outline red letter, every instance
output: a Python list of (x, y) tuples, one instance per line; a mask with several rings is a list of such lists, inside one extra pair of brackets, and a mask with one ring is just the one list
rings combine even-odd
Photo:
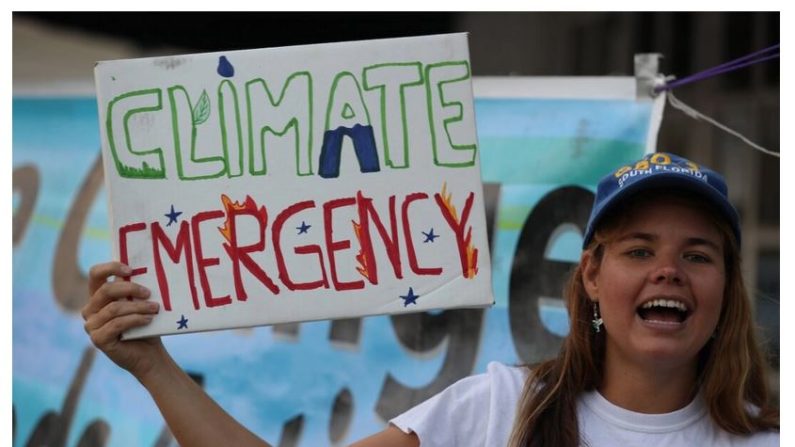
[(199, 303), (195, 284), (190, 241), (190, 231), (188, 221), (182, 220), (176, 239), (176, 246), (170, 241), (158, 222), (154, 222), (151, 227), (154, 264), (156, 271), (156, 275), (165, 311), (171, 311), (170, 295), (167, 280), (162, 263), (160, 253), (160, 247), (164, 248), (169, 257), (174, 263), (178, 263), (182, 253), (185, 254), (186, 269), (188, 277), (191, 295), (195, 309), (199, 310)]
[(374, 222), (377, 230), (384, 244), (388, 256), (392, 265), (396, 278), (402, 279), (402, 271), (400, 257), (397, 224), (397, 220), (395, 214), (395, 195), (389, 197), (389, 209), (391, 236), (388, 234), (377, 213), (372, 203), (372, 199), (363, 196), (361, 191), (357, 191), (358, 211), (361, 231), (360, 242), (363, 254), (366, 260), (368, 278), (372, 284), (378, 284), (378, 279), (376, 261), (372, 245), (369, 228), (369, 216), (372, 216)]
[(466, 236), (464, 236), (464, 229), (467, 223), (474, 199), (474, 194), (471, 191), (465, 202), (460, 221), (456, 222), (450, 211), (444, 202), (439, 192), (434, 195), (436, 202), (449, 226), (454, 232), (459, 253), (462, 269), (462, 275), (466, 278), (473, 278), (477, 272), (477, 258), (478, 250), (472, 247), (472, 259), (468, 261), (467, 256), (467, 249), (471, 243), (471, 235), (472, 227), (468, 229)]
[[(127, 234), (134, 231), (142, 231), (146, 229), (146, 224), (142, 222), (119, 227), (120, 262), (124, 264), (129, 265), (127, 242)], [(131, 275), (123, 278), (126, 281), (130, 281), (131, 277), (147, 273), (147, 268), (145, 267), (133, 269)]]
[[(250, 273), (251, 273), (273, 293), (278, 294), (279, 290), (263, 269), (248, 255), (253, 252), (260, 252), (265, 250), (265, 236), (267, 224), (267, 212), (264, 206), (258, 209), (254, 208), (228, 208), (227, 223), (229, 231), (229, 244), (225, 243), (223, 245), (233, 264), (233, 275), (237, 297), (238, 301), (244, 301), (248, 298), (241, 279), (240, 266), (241, 261)], [(259, 241), (255, 244), (243, 247), (237, 246), (236, 224), (235, 220), (238, 215), (250, 215), (258, 220), (260, 231)]]
[(303, 210), (315, 207), (315, 202), (310, 200), (294, 204), (282, 211), (275, 220), (272, 229), (274, 250), (276, 257), (280, 280), (284, 283), (287, 288), (292, 291), (297, 290), (309, 290), (322, 287), (329, 288), (326, 270), (324, 264), (321, 248), (315, 244), (300, 246), (294, 248), (295, 254), (316, 254), (319, 260), (323, 278), (314, 282), (296, 283), (290, 279), (284, 260), (281, 248), (281, 244), (280, 235), (284, 224), (287, 219), (293, 215)]
[(408, 208), (411, 202), (422, 199), (427, 199), (428, 195), (424, 193), (414, 193), (407, 196), (404, 201), (402, 207), (402, 220), (410, 266), (413, 272), (418, 275), (440, 275), (443, 270), (441, 267), (433, 268), (423, 268), (418, 265), (417, 259), (410, 228), (408, 216)]
[(198, 269), (205, 300), (207, 307), (213, 307), (231, 304), (231, 299), (229, 295), (217, 298), (212, 296), (212, 294), (206, 272), (206, 267), (217, 265), (220, 263), (219, 258), (203, 258), (199, 224), (206, 220), (224, 218), (224, 212), (219, 210), (197, 213), (191, 220), (192, 231), (195, 245), (196, 262)]
[(329, 201), (324, 204), (324, 227), (326, 243), (330, 264), (332, 281), (336, 290), (351, 290), (364, 288), (364, 281), (340, 282), (337, 277), (334, 252), (337, 251), (350, 248), (350, 240), (336, 241), (332, 241), (332, 232), (333, 228), (332, 221), (332, 213), (333, 209), (345, 206), (355, 205), (356, 201), (354, 197), (348, 197)]

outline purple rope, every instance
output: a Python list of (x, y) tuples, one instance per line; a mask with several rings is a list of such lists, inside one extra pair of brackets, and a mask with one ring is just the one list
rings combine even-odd
[(734, 70), (779, 57), (779, 53), (761, 58), (751, 60), (741, 64), (734, 65), (718, 70), (714, 70), (707, 72), (703, 72), (678, 80), (665, 84), (665, 85), (657, 88), (660, 90), (669, 90), (685, 84), (701, 80)]
[(766, 48), (736, 59), (719, 65), (703, 71), (700, 73), (708, 72), (717, 71), (724, 68), (733, 66), (752, 59), (766, 55), (766, 53), (771, 53), (774, 51), (778, 52), (780, 48), (780, 44), (777, 44), (770, 47)]
[[(775, 45), (739, 58), (702, 71), (686, 77), (654, 88), (655, 94), (665, 90), (669, 90), (679, 86), (694, 82), (732, 71), (751, 65), (779, 57), (779, 52), (780, 44)], [(776, 50), (776, 54), (766, 54), (771, 52)]]

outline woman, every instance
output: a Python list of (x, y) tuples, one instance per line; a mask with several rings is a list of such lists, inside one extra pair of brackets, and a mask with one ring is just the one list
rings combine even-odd
[[(359, 442), (359, 446), (502, 446), (595, 446), (634, 445), (652, 446), (709, 445), (778, 446), (778, 412), (769, 403), (763, 359), (754, 336), (750, 305), (742, 280), (739, 255), (740, 235), (737, 213), (727, 199), (725, 182), (717, 173), (674, 155), (657, 153), (618, 169), (601, 180), (585, 235), (581, 260), (567, 287), (566, 294), (571, 329), (557, 358), (529, 368), (513, 368), (491, 363), (487, 373), (463, 379), (436, 396), (392, 420), (384, 431)], [(93, 267), (90, 276), (90, 299), (83, 313), (91, 340), (115, 362), (132, 373), (152, 395), (180, 445), (259, 445), (264, 443), (239, 424), (207, 396), (172, 360), (157, 338), (120, 342), (119, 335), (125, 330), (150, 322), (158, 305), (146, 301), (150, 293), (132, 282), (107, 282), (108, 277), (129, 275), (129, 268), (114, 262)], [(127, 296), (141, 298), (131, 301), (120, 299)]]

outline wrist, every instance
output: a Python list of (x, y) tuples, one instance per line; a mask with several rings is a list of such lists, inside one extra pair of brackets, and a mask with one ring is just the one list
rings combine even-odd
[(175, 371), (179, 371), (179, 368), (159, 341), (158, 343), (158, 349), (153, 350), (151, 357), (148, 358), (147, 361), (142, 363), (137, 371), (131, 371), (134, 377), (146, 388), (151, 391), (152, 389), (157, 387), (160, 382), (167, 381), (173, 375)]

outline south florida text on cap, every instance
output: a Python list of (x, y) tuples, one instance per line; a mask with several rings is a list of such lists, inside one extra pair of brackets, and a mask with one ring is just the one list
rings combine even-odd
[(583, 249), (588, 246), (601, 219), (614, 207), (628, 197), (644, 190), (662, 187), (688, 191), (699, 195), (716, 206), (730, 224), (739, 247), (741, 236), (738, 213), (728, 200), (726, 183), (721, 175), (714, 171), (677, 155), (666, 153), (652, 153), (635, 162), (621, 167), (604, 177), (598, 184), (595, 198), (583, 241)]

